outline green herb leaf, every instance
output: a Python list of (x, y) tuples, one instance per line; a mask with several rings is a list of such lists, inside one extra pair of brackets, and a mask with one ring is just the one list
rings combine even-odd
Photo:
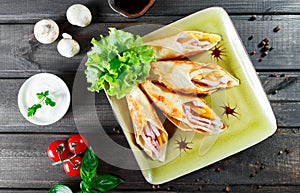
[(42, 91), (41, 93), (37, 93), (36, 95), (38, 99), (40, 99), (44, 98), (44, 93)]
[(45, 102), (46, 105), (51, 105), (49, 106), (53, 107), (57, 104), (51, 99), (52, 98), (46, 97)]
[(113, 28), (109, 28), (109, 36), (103, 37), (101, 34), (99, 42), (93, 38), (91, 42), (93, 45), (92, 50), (88, 52), (88, 60), (86, 63), (87, 68), (85, 71), (88, 83), (92, 83), (88, 90), (98, 92), (105, 88), (109, 96), (115, 96), (118, 98), (122, 98), (132, 89), (133, 85), (144, 82), (149, 75), (150, 69), (150, 62), (155, 60), (154, 52), (153, 49), (149, 49), (143, 42), (140, 36), (134, 36), (133, 34)]
[(83, 184), (81, 188), (82, 190), (91, 189), (92, 187), (92, 181), (96, 173), (98, 165), (98, 159), (94, 153), (94, 152), (90, 146), (86, 151), (82, 160), (81, 166), (80, 169), (80, 175), (83, 181)]
[(72, 190), (68, 187), (64, 185), (58, 184), (56, 185), (55, 185), (47, 192), (50, 193), (72, 193)]
[(101, 174), (103, 175), (98, 175), (93, 181), (93, 188), (98, 190), (102, 192), (105, 192), (110, 190), (116, 187), (123, 182), (123, 180), (115, 176), (113, 176), (109, 174)]
[(36, 93), (36, 96), (39, 98), (37, 99), (41, 99), (49, 95), (49, 91), (47, 89), (47, 91), (39, 93)]
[(81, 180), (80, 185), (80, 189), (81, 191), (79, 192), (85, 192), (86, 190), (86, 186), (83, 180), (82, 182)]
[(48, 90), (44, 92), (44, 96), (48, 96), (49, 95), (49, 91)]
[(38, 109), (42, 107), (42, 105), (40, 104), (34, 104), (34, 105), (28, 108), (27, 110), (28, 112), (27, 111), (27, 116), (30, 117), (34, 116), (37, 110)]
[(40, 99), (40, 102), (36, 104), (35, 104), (27, 109), (27, 116), (30, 117), (34, 116), (37, 110), (38, 109), (42, 107), (41, 103), (42, 104), (45, 100), (45, 104), (47, 105), (51, 105), (49, 106), (54, 107), (56, 104), (51, 98), (47, 97), (49, 95), (49, 91), (47, 89), (47, 91), (39, 93), (36, 93), (37, 98)]

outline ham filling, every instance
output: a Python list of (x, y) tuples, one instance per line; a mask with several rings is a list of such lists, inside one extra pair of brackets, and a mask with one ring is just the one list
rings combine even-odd
[(187, 33), (183, 32), (178, 35), (177, 42), (181, 44), (185, 50), (185, 48), (203, 48), (211, 44), (210, 43), (210, 42), (205, 40), (201, 41), (198, 40), (198, 39), (191, 36)]
[(195, 72), (191, 73), (193, 83), (199, 85), (199, 86), (214, 87), (218, 87), (219, 85), (223, 85), (227, 86), (229, 84), (230, 80), (230, 78), (226, 76), (216, 76), (214, 75), (214, 71), (209, 69), (210, 70), (205, 71), (201, 70), (193, 71)]
[(149, 122), (148, 122), (147, 126), (144, 128), (144, 132), (141, 135), (141, 136), (145, 143), (146, 148), (149, 149), (150, 149), (154, 156), (152, 157), (156, 158), (159, 158), (161, 147), (162, 141), (159, 139), (161, 139), (161, 135), (158, 129), (153, 123)]
[[(207, 132), (209, 133), (213, 133), (218, 125), (220, 125), (218, 121), (211, 118), (213, 118), (211, 112), (207, 112), (208, 110), (206, 104), (202, 102), (191, 102), (184, 104), (183, 107), (186, 117), (188, 121), (188, 125), (197, 130), (201, 131), (205, 133)], [(201, 115), (200, 111), (201, 112), (205, 112), (203, 113), (207, 115)]]

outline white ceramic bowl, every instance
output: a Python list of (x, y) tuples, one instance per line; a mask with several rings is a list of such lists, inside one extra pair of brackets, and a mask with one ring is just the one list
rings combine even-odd
[[(49, 125), (54, 123), (61, 119), (66, 113), (69, 107), (70, 103), (70, 93), (68, 88), (64, 81), (57, 76), (53, 74), (47, 73), (40, 73), (31, 77), (24, 82), (19, 91), (18, 96), (18, 103), (19, 109), (22, 115), (30, 122), (37, 125)], [(56, 102), (56, 105), (53, 107), (42, 104), (42, 108), (39, 108), (36, 112), (34, 116), (30, 117), (27, 116), (27, 109), (40, 101), (37, 97), (36, 93), (44, 92), (48, 90), (49, 92), (49, 96), (52, 100)]]

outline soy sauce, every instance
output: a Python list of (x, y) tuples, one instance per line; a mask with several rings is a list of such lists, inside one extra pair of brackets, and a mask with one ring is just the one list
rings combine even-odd
[(133, 14), (141, 12), (145, 7), (149, 4), (150, 0), (114, 0), (114, 2), (115, 6), (130, 14)]

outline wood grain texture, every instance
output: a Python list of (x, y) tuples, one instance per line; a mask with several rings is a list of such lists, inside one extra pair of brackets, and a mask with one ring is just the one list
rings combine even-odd
[[(263, 185), (265, 186), (257, 185), (249, 185), (251, 186), (243, 185), (230, 185), (226, 184), (222, 185), (199, 185), (195, 184), (192, 191), (184, 190), (180, 191), (180, 193), (201, 192), (201, 193), (224, 192), (225, 187), (230, 186), (232, 192), (241, 193), (246, 193), (244, 192), (251, 193), (264, 192), (264, 193), (268, 192), (269, 193), (294, 193), (299, 191), (299, 188), (296, 186), (275, 186)], [(108, 191), (111, 193), (142, 193), (140, 192), (147, 193), (175, 193), (179, 192), (179, 191), (170, 186), (164, 187), (166, 186), (161, 186), (157, 187), (155, 186), (150, 190), (146, 190), (140, 191), (142, 190), (135, 191), (137, 190), (118, 190)], [(29, 189), (31, 190), (25, 189), (1, 189), (0, 193), (47, 193), (49, 189)]]
[[(18, 109), (17, 100), (18, 90), (26, 79), (0, 79), (0, 83), (2, 91), (0, 94), (0, 131), (3, 132), (67, 132), (72, 133), (77, 131), (71, 107), (63, 119), (62, 119), (56, 123), (49, 126), (36, 126), (30, 123), (26, 120), (22, 116)], [(299, 127), (299, 116), (300, 110), (299, 91), (300, 85), (298, 73), (286, 74), (285, 77), (269, 77), (271, 73), (260, 73), (259, 75), (265, 90), (268, 94), (268, 98), (269, 98), (278, 122), (278, 127)], [(104, 93), (100, 92), (99, 94), (96, 94), (96, 99), (94, 104), (88, 104), (92, 106), (96, 104), (96, 112), (103, 127), (104, 127), (110, 131), (115, 127), (119, 127), (109, 103)], [(63, 76), (62, 78), (67, 84), (72, 95), (72, 86), (74, 78), (71, 76)], [(82, 112), (81, 119), (88, 119), (90, 112)], [(277, 93), (273, 92), (277, 89)], [(87, 111), (88, 108), (83, 108)]]
[[(199, 2), (198, 0), (157, 0), (154, 5), (144, 17), (132, 20), (131, 21), (141, 21), (145, 18), (153, 16), (167, 16), (186, 15), (211, 6), (218, 6), (222, 7), (231, 14), (259, 14), (263, 15), (276, 14), (298, 14), (300, 11), (300, 3), (296, 0), (289, 0), (282, 2), (282, 0), (272, 0), (266, 1), (254, 0), (250, 3), (246, 0), (237, 1), (233, 0), (222, 1), (218, 0), (203, 0)], [(6, 0), (1, 1), (0, 16), (0, 22), (4, 23), (29, 22), (35, 22), (42, 18), (50, 18), (64, 22), (65, 20), (65, 13), (68, 7), (79, 2), (75, 0), (61, 1), (55, 0), (51, 1), (47, 0), (26, 0), (22, 1), (12, 0), (14, 1)], [(90, 8), (94, 17), (94, 21), (102, 21), (106, 18), (113, 17), (120, 20), (127, 21), (129, 20), (122, 17), (113, 11), (105, 0), (82, 0), (80, 2)]]
[[(299, 172), (300, 162), (299, 157), (299, 148), (300, 142), (297, 135), (291, 134), (276, 134), (266, 140), (248, 149), (214, 164), (168, 183), (161, 185), (161, 190), (167, 190), (167, 187), (171, 187), (175, 191), (192, 191), (196, 188), (209, 186), (208, 191), (212, 186), (223, 187), (227, 184), (248, 186), (249, 191), (253, 185), (279, 186), (292, 186), (300, 183)], [(69, 185), (73, 188), (78, 188), (79, 178), (72, 178), (65, 175), (61, 165), (56, 166), (52, 166), (50, 160), (46, 154), (47, 145), (52, 141), (56, 139), (66, 140), (69, 135), (56, 135), (52, 134), (52, 136), (23, 134), (0, 134), (0, 138), (1, 142), (0, 147), (0, 170), (1, 174), (0, 179), (0, 188), (6, 188), (10, 187), (19, 188), (50, 188), (53, 184), (61, 183)], [(120, 176), (126, 181), (116, 189), (119, 191), (126, 190), (152, 190), (152, 186), (146, 182), (139, 171), (130, 171), (113, 166), (100, 161), (98, 169), (98, 173), (109, 173)], [(122, 145), (127, 146), (125, 137), (121, 135), (112, 135), (111, 137)], [(291, 151), (289, 154), (284, 153), (278, 156), (279, 151), (289, 147)], [(215, 171), (216, 167), (223, 168), (219, 173)], [(249, 176), (254, 172), (258, 172), (254, 178)], [(123, 159), (124, 163), (129, 160)], [(263, 164), (264, 168), (260, 169)]]
[[(125, 18), (114, 12), (109, 6), (106, 0), (81, 0), (80, 3), (87, 5), (93, 13), (93, 23), (84, 29), (70, 25), (67, 21), (65, 15), (66, 10), (70, 5), (80, 2), (74, 0), (2, 0), (0, 8), (0, 158), (0, 193), (38, 193), (47, 192), (53, 184), (67, 184), (74, 190), (78, 190), (80, 179), (66, 176), (61, 165), (53, 167), (46, 154), (46, 150), (49, 143), (57, 139), (65, 140), (72, 134), (77, 132), (72, 106), (63, 119), (54, 124), (47, 126), (37, 126), (30, 123), (23, 118), (18, 109), (17, 102), (17, 93), (23, 82), (30, 76), (40, 72), (49, 72), (59, 75), (67, 84), (71, 91), (75, 73), (80, 63), (91, 46), (90, 41), (92, 37), (97, 37), (101, 34), (107, 34), (108, 27), (116, 27), (121, 29), (142, 24), (154, 24), (163, 25), (173, 22), (190, 14), (211, 6), (221, 6), (228, 12), (235, 26), (248, 53), (255, 49), (256, 54), (250, 57), (259, 75), (260, 80), (276, 116), (278, 128), (275, 134), (258, 144), (221, 161), (160, 186), (153, 186), (145, 181), (140, 171), (126, 170), (101, 161), (97, 173), (111, 173), (122, 178), (126, 181), (111, 193), (150, 193), (201, 192), (205, 193), (214, 192), (224, 192), (225, 186), (231, 186), (231, 192), (245, 193), (263, 192), (274, 193), (293, 193), (300, 192), (300, 116), (300, 81), (300, 48), (298, 44), (300, 37), (300, 0), (254, 0), (250, 2), (246, 0), (237, 1), (233, 0), (157, 0), (153, 7), (142, 17), (134, 19)], [(81, 44), (81, 51), (79, 55), (71, 59), (62, 58), (56, 50), (57, 41), (50, 45), (43, 45), (37, 42), (33, 35), (33, 26), (39, 19), (50, 18), (58, 22), (61, 32), (68, 32)], [(99, 92), (96, 96), (96, 103), (87, 105), (96, 106), (96, 112), (106, 132), (115, 142), (127, 148), (129, 146), (103, 92)], [(270, 38), (270, 45), (274, 48), (262, 62), (258, 62), (260, 57), (258, 43), (266, 37)], [(79, 119), (88, 120), (90, 111), (86, 110)], [(277, 33), (272, 31), (277, 24), (283, 28)], [(248, 21), (253, 14), (257, 15), (256, 21)], [(218, 166), (222, 168), (220, 172), (215, 171)], [(291, 149), (290, 153), (285, 152), (286, 148)], [(253, 36), (253, 40), (248, 40), (248, 36)], [(279, 77), (273, 77), (273, 73), (277, 73)], [(123, 161), (128, 162), (129, 158)]]
[[(299, 100), (300, 86), (299, 78), (295, 75), (287, 73), (281, 72), (277, 73), (272, 73), (266, 74), (264, 75), (260, 74), (260, 80), (263, 87), (265, 91), (268, 95), (269, 100), (274, 101), (295, 101)], [(277, 77), (272, 77), (274, 76), (279, 76)], [(284, 76), (285, 77), (280, 77), (280, 76)]]
[[(122, 28), (139, 25), (143, 23), (95, 23), (88, 27), (81, 29), (65, 24), (60, 25), (62, 32), (70, 33), (81, 45), (81, 50), (80, 54), (73, 58), (69, 59), (60, 56), (56, 49), (57, 41), (50, 45), (43, 45), (37, 42), (33, 35), (33, 24), (11, 25), (0, 25), (0, 77), (27, 77), (39, 72), (50, 72), (63, 75), (75, 73), (82, 60), (91, 46), (90, 41), (93, 37), (99, 37), (100, 34), (107, 34), (108, 27), (113, 27)], [(284, 19), (275, 21), (271, 20), (248, 21), (240, 17), (234, 16), (233, 21), (238, 31), (248, 53), (254, 50), (258, 53), (250, 57), (255, 67), (258, 71), (275, 70), (281, 71), (300, 70), (299, 61), (300, 63), (299, 47), (296, 43), (300, 38), (298, 31), (300, 30), (300, 20), (295, 19), (287, 21)], [(270, 45), (274, 48), (265, 59), (264, 61), (259, 62), (260, 55), (258, 45), (265, 37), (270, 37)], [(279, 24), (284, 28), (276, 34), (272, 31), (274, 27)], [(165, 20), (156, 20), (156, 24), (165, 24)], [(249, 42), (248, 37), (252, 35), (254, 38)]]

